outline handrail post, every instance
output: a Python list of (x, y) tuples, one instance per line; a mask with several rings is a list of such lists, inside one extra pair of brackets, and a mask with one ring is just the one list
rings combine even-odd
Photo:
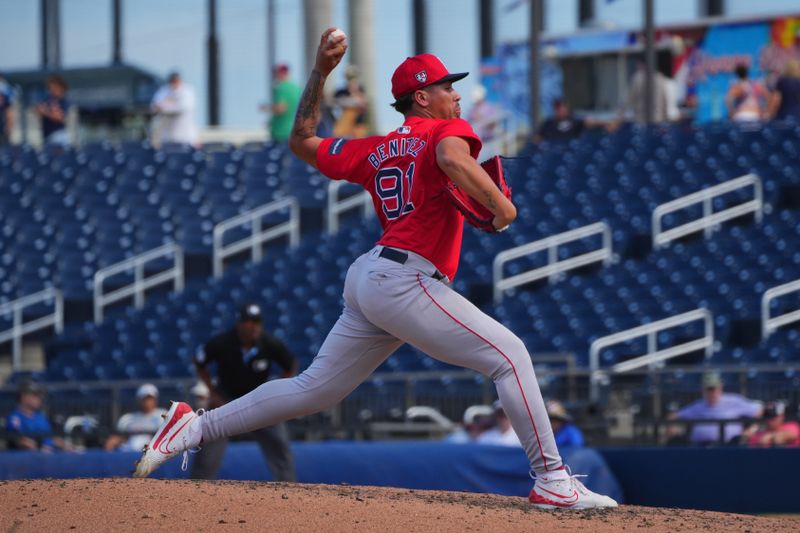
[[(182, 290), (184, 281), (184, 271), (183, 250), (176, 243), (169, 243), (117, 263), (103, 268), (96, 272), (94, 278), (94, 298), (93, 303), (95, 323), (100, 324), (104, 317), (104, 308), (108, 305), (133, 296), (135, 308), (143, 308), (147, 290), (171, 280), (176, 291)], [(123, 286), (106, 294), (104, 290), (104, 281), (115, 274), (129, 274), (133, 270), (133, 282)], [(173, 261), (172, 266), (149, 277), (145, 276), (145, 265), (161, 257), (170, 257)]]
[(175, 252), (175, 261), (174, 272), (175, 276), (174, 289), (175, 292), (182, 292), (184, 287), (185, 277), (184, 260), (183, 249), (180, 247), (178, 247)]
[(104, 282), (102, 271), (96, 272), (94, 277), (93, 300), (93, 306), (94, 310), (93, 314), (95, 323), (98, 324), (103, 321), (103, 309), (101, 302), (102, 283)]
[(219, 278), (222, 273), (222, 259), (221, 255), (222, 241), (222, 232), (220, 226), (218, 225), (213, 228), (213, 248), (212, 252), (213, 270), (213, 274), (215, 278)]
[(56, 315), (55, 320), (55, 331), (59, 334), (63, 332), (64, 322), (64, 302), (63, 295), (60, 291), (56, 291), (55, 306), (56, 307), (55, 311)]
[(653, 250), (655, 251), (660, 248), (660, 244), (657, 237), (661, 234), (661, 220), (658, 207), (653, 211), (652, 216), (651, 225), (652, 229), (651, 244)]
[(653, 353), (657, 351), (657, 340), (656, 333), (651, 331), (647, 336), (648, 354)]
[[(547, 278), (551, 283), (556, 281), (566, 271), (594, 263), (601, 262), (607, 266), (613, 259), (612, 241), (610, 227), (604, 222), (599, 222), (582, 227), (567, 231), (512, 248), (498, 253), (493, 260), (493, 296), (496, 303), (502, 300), (504, 291), (515, 287), (541, 279)], [(509, 261), (532, 254), (547, 251), (547, 264), (543, 267), (534, 268), (506, 278), (503, 273), (503, 266)], [(600, 248), (565, 259), (559, 260), (559, 247), (564, 244), (600, 234), (602, 241)]]
[(255, 218), (252, 222), (253, 226), (251, 234), (251, 250), (252, 258), (254, 262), (260, 262), (262, 258), (262, 247), (258, 241), (258, 237), (261, 233), (262, 227), (260, 218)]
[(773, 317), (770, 316), (770, 303), (774, 300), (781, 296), (795, 292), (800, 291), (800, 279), (769, 288), (762, 296), (761, 302), (762, 326), (762, 340), (768, 338), (775, 329), (788, 324), (800, 321), (800, 309), (792, 311)]
[(338, 193), (338, 181), (332, 181), (328, 184), (327, 206), (325, 215), (326, 221), (325, 227), (327, 232), (329, 235), (338, 232), (338, 218), (334, 212), (335, 206), (338, 200), (336, 197)]
[[(618, 373), (630, 371), (645, 366), (652, 365), (703, 348), (707, 358), (713, 356), (714, 344), (714, 338), (713, 315), (708, 309), (700, 308), (687, 312), (596, 339), (590, 346), (589, 355), (590, 379), (590, 394), (593, 401), (597, 400), (599, 396), (599, 380), (604, 373), (600, 367), (600, 351), (605, 348), (640, 337), (647, 336), (647, 353), (641, 356), (618, 363), (611, 368), (611, 372)], [(705, 328), (703, 337), (668, 348), (658, 349), (657, 335), (661, 331), (692, 322), (703, 319)]]
[[(703, 202), (703, 218), (707, 218), (711, 216), (712, 212), (712, 207), (711, 199), (707, 197)], [(711, 226), (707, 226), (704, 230), (704, 235), (707, 239), (712, 233), (712, 229)]]
[(21, 366), (22, 356), (22, 308), (15, 304), (13, 312), (13, 331), (12, 354), (12, 368), (17, 369)]
[(138, 260), (135, 264), (134, 291), (134, 304), (137, 309), (141, 309), (144, 304), (144, 292), (142, 283), (144, 274), (144, 263)]
[[(300, 208), (295, 198), (289, 197), (269, 203), (240, 214), (217, 224), (213, 231), (213, 269), (215, 277), (220, 277), (224, 271), (224, 260), (232, 255), (249, 250), (253, 261), (259, 261), (264, 257), (263, 247), (265, 243), (280, 237), (287, 237), (291, 247), (299, 245), (300, 233)], [(289, 215), (288, 221), (264, 229), (262, 220), (265, 215), (288, 209)], [(228, 230), (241, 227), (249, 224), (249, 235), (241, 240), (224, 245), (223, 239), (224, 235)]]
[[(720, 184), (678, 198), (659, 205), (653, 212), (651, 221), (653, 249), (657, 249), (680, 237), (702, 230), (705, 237), (709, 237), (721, 223), (749, 213), (754, 213), (757, 222), (761, 222), (763, 217), (764, 203), (761, 179), (756, 174), (747, 174)], [(675, 212), (702, 202), (703, 216), (694, 220), (667, 230), (663, 230), (662, 217), (669, 213)], [(723, 194), (750, 186), (753, 186), (753, 200), (741, 203), (714, 213), (713, 200)]]
[(610, 265), (613, 258), (612, 249), (612, 233), (610, 228), (608, 225), (604, 225), (602, 234), (603, 236), (603, 249), (608, 251), (607, 257), (605, 258), (603, 262), (606, 266)]
[[(558, 256), (557, 251), (558, 245), (552, 242), (548, 248), (548, 267), (556, 263)], [(547, 277), (550, 282), (555, 281), (556, 277), (556, 273), (554, 273)]]
[[(0, 305), (0, 315), (11, 315), (11, 326), (8, 330), (0, 331), (0, 344), (11, 340), (12, 348), (12, 369), (17, 370), (22, 366), (23, 337), (28, 334), (52, 326), (58, 334), (63, 331), (63, 296), (59, 290), (51, 287)], [(49, 314), (25, 322), (24, 309), (37, 303), (48, 303), (53, 305), (53, 311)]]
[(761, 209), (756, 210), (755, 213), (756, 222), (760, 224), (763, 219), (763, 207), (764, 203), (763, 196), (763, 187), (762, 183), (760, 179), (754, 181), (753, 185), (754, 187), (754, 197), (758, 205), (760, 205)]
[(300, 239), (300, 208), (298, 202), (293, 202), (290, 206), (290, 223), (291, 227), (290, 240), (290, 246), (295, 247), (299, 245)]
[(326, 221), (325, 228), (327, 234), (331, 235), (337, 233), (339, 229), (339, 219), (341, 214), (358, 207), (362, 212), (362, 216), (369, 216), (372, 212), (372, 201), (371, 197), (367, 191), (361, 191), (344, 199), (340, 199), (340, 190), (347, 182), (333, 180), (329, 182), (325, 217)]

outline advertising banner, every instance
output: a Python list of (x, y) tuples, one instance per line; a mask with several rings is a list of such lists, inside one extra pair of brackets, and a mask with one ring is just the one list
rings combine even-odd
[(728, 113), (724, 98), (735, 79), (734, 70), (741, 63), (749, 68), (749, 79), (762, 83), (768, 90), (772, 88), (777, 78), (782, 72), (788, 59), (793, 58), (800, 59), (800, 18), (783, 18), (771, 21), (743, 24), (723, 25), (709, 27), (699, 45), (692, 51), (684, 65), (687, 93), (696, 99), (695, 120), (700, 123), (727, 119)]

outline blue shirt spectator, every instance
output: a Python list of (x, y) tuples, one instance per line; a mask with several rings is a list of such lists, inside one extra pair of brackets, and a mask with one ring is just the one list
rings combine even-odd
[[(760, 402), (748, 399), (741, 395), (722, 392), (722, 380), (718, 373), (713, 372), (703, 375), (703, 398), (678, 411), (676, 417), (682, 420), (735, 420), (743, 418), (757, 418), (761, 416), (762, 406)], [(697, 444), (711, 444), (720, 442), (720, 424), (698, 424), (693, 426), (690, 436), (690, 441)], [(743, 430), (743, 425), (739, 422), (724, 423), (724, 442), (728, 443), (740, 436)]]
[(558, 448), (567, 447), (581, 447), (585, 445), (584, 437), (580, 429), (574, 424), (570, 415), (562, 404), (554, 400), (546, 402), (546, 407), (556, 442)]
[(565, 447), (583, 447), (585, 442), (584, 437), (580, 429), (571, 423), (564, 423), (557, 432), (554, 430), (555, 441), (559, 449)]
[(31, 382), (26, 382), (21, 384), (18, 394), (18, 407), (6, 418), (6, 430), (13, 439), (11, 443), (12, 447), (23, 450), (30, 450), (51, 451), (57, 444), (51, 436), (52, 427), (49, 421), (41, 409), (42, 397), (44, 392), (38, 384)]
[[(27, 437), (36, 442), (37, 448), (47, 447), (51, 448), (54, 446), (52, 438), (49, 436), (52, 432), (52, 427), (49, 421), (43, 412), (39, 411), (31, 413), (26, 413), (17, 407), (7, 418), (6, 431), (10, 433), (16, 433), (22, 436)], [(43, 435), (49, 435), (44, 438)]]

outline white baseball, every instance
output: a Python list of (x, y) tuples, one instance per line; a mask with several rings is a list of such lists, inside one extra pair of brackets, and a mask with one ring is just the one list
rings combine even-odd
[(346, 35), (342, 30), (337, 28), (332, 32), (330, 33), (328, 38), (328, 42), (332, 42), (334, 39), (340, 36), (344, 36), (346, 39)]

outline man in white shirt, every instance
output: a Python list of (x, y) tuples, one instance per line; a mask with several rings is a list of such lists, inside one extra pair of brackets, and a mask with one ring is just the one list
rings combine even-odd
[(500, 446), (518, 447), (522, 447), (521, 443), (510, 422), (499, 400), (496, 400), (493, 404), (496, 422), (496, 426), (480, 435), (477, 439), (477, 444), (484, 444)]
[(158, 390), (156, 386), (150, 383), (141, 385), (137, 391), (136, 396), (139, 406), (139, 411), (125, 414), (119, 419), (116, 429), (118, 433), (110, 436), (104, 448), (109, 451), (117, 449), (128, 451), (141, 451), (158, 429), (163, 420), (162, 416), (167, 412), (163, 409), (158, 407)]
[(157, 143), (177, 143), (194, 145), (197, 141), (197, 130), (194, 120), (194, 113), (196, 102), (194, 90), (183, 81), (179, 73), (173, 71), (168, 78), (168, 83), (160, 88), (154, 96), (151, 105), (151, 109), (157, 116), (158, 122), (154, 129)]

